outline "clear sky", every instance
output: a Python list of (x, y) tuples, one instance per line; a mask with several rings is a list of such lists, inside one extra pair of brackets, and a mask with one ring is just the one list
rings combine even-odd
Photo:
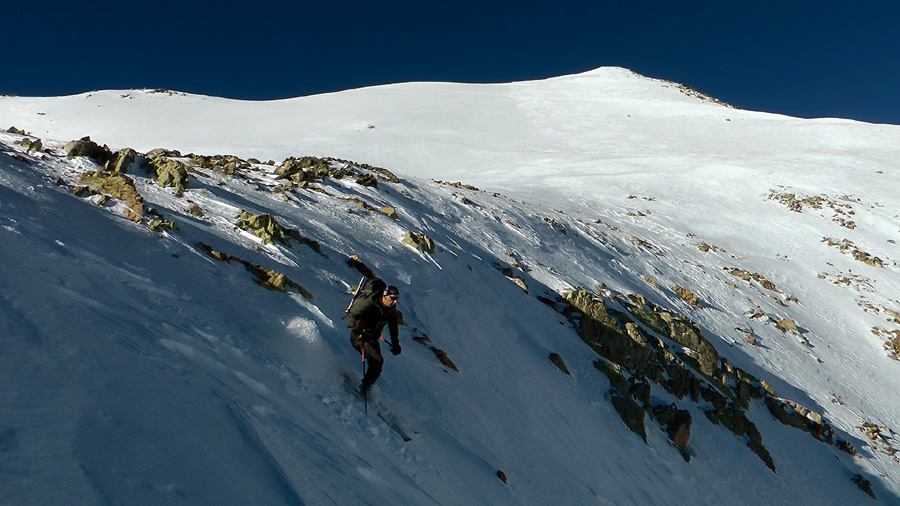
[(70, 94), (99, 89), (161, 88), (241, 99), (286, 98), (381, 84), (412, 81), (507, 82), (576, 73), (602, 66), (624, 66), (644, 75), (680, 82), (741, 108), (806, 117), (841, 117), (900, 125), (900, 0), (812, 1), (608, 1), (497, 2), (359, 1), (326, 0), (289, 2), (278, 0), (151, 2), (110, 1), (74, 2), (52, 0), (40, 3), (18, 3), (5, 7), (3, 26), (4, 63), (0, 69), (0, 94), (38, 96)]

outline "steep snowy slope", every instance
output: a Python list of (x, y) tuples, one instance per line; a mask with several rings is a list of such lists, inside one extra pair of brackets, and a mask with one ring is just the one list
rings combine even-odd
[[(29, 150), (20, 134), (0, 134), (0, 262), (0, 328), (4, 344), (0, 449), (4, 456), (0, 502), (15, 504), (85, 503), (184, 504), (475, 503), (748, 504), (816, 501), (830, 505), (871, 501), (851, 480), (857, 474), (871, 482), (880, 503), (898, 504), (900, 469), (892, 452), (900, 411), (896, 398), (898, 366), (885, 348), (898, 319), (896, 164), (900, 127), (833, 120), (805, 121), (730, 109), (618, 69), (602, 69), (585, 75), (509, 85), (406, 84), (270, 103), (251, 103), (140, 91), (108, 92), (53, 99), (1, 98), (0, 125), (16, 125), (43, 139), (44, 147)], [(685, 460), (653, 413), (645, 416), (646, 443), (628, 428), (614, 406), (610, 380), (593, 365), (601, 357), (579, 337), (579, 314), (558, 298), (577, 288), (597, 290), (610, 308), (626, 313), (628, 293), (694, 321), (722, 359), (769, 384), (777, 395), (821, 414), (835, 434), (830, 443), (777, 421), (762, 399), (751, 400), (745, 414), (756, 426), (778, 474), (739, 437), (706, 416), (714, 402), (675, 395), (653, 382), (651, 405), (675, 404), (693, 416)], [(185, 192), (160, 187), (139, 160), (127, 168), (146, 204), (180, 230), (146, 228), (156, 217), (148, 211), (141, 225), (126, 220), (125, 204), (88, 193), (71, 195), (95, 161), (62, 156), (62, 143), (85, 135), (115, 148), (168, 149), (281, 160), (287, 156), (328, 155), (385, 166), (402, 179), (364, 188), (354, 176), (317, 178), (310, 187), (281, 188), (273, 165), (241, 161), (236, 169), (195, 167)], [(345, 262), (353, 254), (403, 290), (403, 355), (389, 358), (374, 396), (413, 439), (405, 441), (346, 390), (342, 374), (362, 374), (341, 319), (350, 287), (361, 275)], [(239, 211), (272, 214), (280, 224), (320, 243), (321, 254), (299, 242), (267, 244), (237, 226)], [(309, 293), (265, 291), (240, 261), (216, 262), (200, 245), (285, 274)], [(435, 240), (435, 252), (421, 252), (401, 243), (408, 230)], [(424, 176), (473, 184), (487, 191), (426, 181)], [(698, 295), (699, 308), (676, 295), (676, 285)], [(572, 374), (564, 375), (547, 357), (559, 353)], [(432, 348), (443, 350), (459, 370), (441, 364)], [(396, 221), (377, 211), (383, 204), (398, 210)], [(775, 328), (782, 319), (796, 322), (796, 331)], [(169, 152), (169, 158), (196, 165), (196, 159)], [(356, 176), (371, 173), (369, 166), (349, 165)], [(859, 458), (839, 449), (843, 441), (855, 446)], [(865, 422), (882, 429), (868, 439)]]

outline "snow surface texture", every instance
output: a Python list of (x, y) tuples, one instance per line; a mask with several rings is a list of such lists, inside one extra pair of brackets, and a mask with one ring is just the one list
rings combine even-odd
[[(273, 102), (246, 102), (147, 90), (109, 91), (58, 98), (0, 97), (0, 127), (16, 126), (43, 140), (43, 148), (28, 152), (21, 135), (0, 133), (0, 456), (0, 504), (788, 504), (900, 504), (900, 464), (892, 453), (900, 426), (899, 365), (884, 347), (899, 312), (900, 127), (839, 120), (807, 120), (736, 110), (620, 69), (600, 69), (582, 75), (507, 85), (403, 84)], [(776, 421), (759, 400), (747, 409), (778, 469), (774, 474), (737, 436), (703, 416), (707, 405), (677, 399), (654, 384), (653, 399), (692, 412), (688, 463), (649, 415), (646, 442), (627, 428), (607, 397), (611, 382), (592, 365), (598, 358), (565, 317), (536, 299), (583, 287), (594, 291), (603, 282), (607, 294), (639, 294), (696, 322), (724, 359), (772, 385), (778, 395), (824, 415), (837, 437), (856, 446), (858, 458)], [(128, 171), (148, 204), (181, 230), (153, 232), (123, 218), (124, 204), (70, 193), (82, 172), (98, 169), (92, 159), (62, 157), (63, 143), (87, 135), (112, 147), (281, 160), (289, 156), (328, 156), (386, 167), (402, 179), (367, 189), (350, 178), (316, 180), (316, 191), (276, 192), (275, 165), (257, 164), (230, 177), (205, 169), (182, 195), (162, 187), (137, 163)], [(401, 291), (403, 355), (390, 356), (372, 396), (414, 435), (408, 443), (348, 392), (342, 377), (363, 372), (341, 316), (360, 274), (345, 263), (354, 253)], [(322, 255), (301, 244), (268, 244), (235, 226), (239, 212), (266, 213), (321, 244)], [(241, 264), (215, 261), (196, 247), (198, 243), (286, 274), (314, 296), (262, 290)], [(430, 255), (401, 244), (407, 230), (428, 235), (438, 246)], [(728, 273), (732, 267), (763, 275), (779, 292)], [(399, 220), (359, 207), (352, 199), (396, 208)], [(703, 307), (691, 307), (671, 289), (677, 285), (697, 293)], [(872, 483), (874, 502), (851, 481), (857, 473)], [(495, 266), (509, 267), (528, 284), (526, 293)], [(799, 332), (777, 330), (772, 316), (796, 321)], [(547, 358), (551, 352), (563, 357), (572, 376), (563, 375)], [(429, 345), (445, 351), (460, 371), (441, 365)], [(860, 429), (866, 422), (885, 429), (875, 441)], [(428, 178), (476, 185), (481, 191), (436, 183)], [(411, 340), (428, 335), (427, 347)]]

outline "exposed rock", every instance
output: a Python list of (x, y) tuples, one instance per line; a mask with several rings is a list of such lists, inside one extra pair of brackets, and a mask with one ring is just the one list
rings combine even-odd
[(494, 267), (501, 271), (504, 275), (528, 293), (528, 288), (527, 284), (521, 277), (516, 274), (515, 270), (509, 267), (504, 267), (504, 264), (495, 263)]
[(171, 160), (162, 156), (153, 158), (147, 163), (150, 171), (156, 175), (158, 184), (162, 187), (174, 187), (176, 192), (183, 192), (189, 185), (188, 166), (181, 162), (176, 160)]
[(288, 236), (313, 249), (315, 252), (325, 256), (322, 252), (319, 242), (309, 238), (303, 236), (298, 230), (292, 229), (288, 229), (287, 232)]
[(356, 179), (356, 183), (362, 186), (367, 187), (371, 187), (376, 188), (378, 187), (377, 178), (369, 173), (365, 175), (361, 176)]
[(161, 232), (165, 230), (168, 230), (173, 232), (180, 233), (178, 226), (171, 220), (159, 219), (154, 219), (149, 223), (148, 227), (152, 230), (156, 232)]
[(508, 479), (506, 475), (502, 470), (498, 470), (497, 473), (498, 478), (505, 484), (508, 484)]
[(586, 290), (580, 289), (565, 296), (570, 305), (581, 312), (580, 320), (574, 314), (580, 337), (600, 355), (618, 364), (626, 364), (633, 341), (626, 333), (624, 328), (611, 316), (605, 303), (601, 297), (596, 297)]
[(673, 287), (673, 291), (683, 299), (690, 305), (694, 307), (702, 308), (702, 305), (700, 301), (698, 296), (694, 293), (677, 285)]
[(151, 159), (159, 157), (176, 158), (181, 158), (182, 156), (180, 152), (175, 150), (169, 150), (162, 148), (157, 148), (152, 150), (146, 154), (146, 158)]
[(193, 204), (186, 211), (190, 214), (199, 218), (201, 218), (205, 215), (203, 210), (199, 205)]
[(644, 423), (644, 418), (645, 412), (634, 400), (627, 396), (619, 394), (613, 394), (611, 397), (611, 402), (623, 421), (630, 430), (640, 436), (645, 442), (647, 441)]
[(90, 137), (85, 137), (79, 140), (72, 141), (65, 145), (64, 150), (69, 158), (80, 156), (85, 156), (94, 159), (99, 165), (104, 165), (109, 161), (112, 156), (110, 149), (106, 146), (101, 147), (90, 139)]
[(444, 351), (432, 346), (430, 349), (444, 366), (449, 368), (459, 373), (459, 370), (449, 357)]
[(555, 310), (559, 311), (559, 304), (554, 300), (541, 296), (537, 296), (537, 299), (544, 304)]
[(113, 172), (121, 174), (126, 174), (129, 167), (136, 162), (138, 154), (131, 148), (126, 148), (126, 149), (115, 152), (104, 166), (104, 171)]
[(692, 419), (691, 415), (688, 411), (678, 409), (676, 405), (673, 404), (653, 410), (658, 422), (666, 431), (670, 439), (680, 451), (685, 461), (690, 461), (690, 456), (688, 452), (688, 445), (692, 423)]
[(564, 361), (560, 355), (556, 353), (550, 353), (549, 358), (554, 365), (562, 372), (567, 375), (571, 375)]
[(219, 261), (223, 261), (229, 263), (233, 261), (240, 263), (257, 278), (257, 284), (269, 290), (283, 292), (290, 288), (297, 290), (304, 298), (311, 300), (314, 298), (310, 292), (292, 280), (284, 274), (265, 267), (242, 260), (234, 256), (219, 252), (215, 250), (211, 247), (201, 242), (197, 244), (197, 248), (206, 253), (211, 257)]
[(774, 397), (766, 397), (764, 402), (772, 415), (783, 424), (800, 429), (806, 432), (810, 432), (815, 438), (829, 444), (833, 444), (834, 431), (824, 420), (822, 415), (807, 409), (800, 405), (791, 401)]
[(718, 366), (720, 358), (714, 346), (702, 337), (700, 328), (693, 323), (685, 319), (679, 315), (674, 316), (666, 312), (659, 312), (660, 317), (668, 323), (669, 336), (673, 341), (694, 351), (698, 354), (698, 358), (701, 372), (708, 376), (714, 376)]
[(873, 499), (877, 500), (876, 496), (872, 488), (871, 482), (870, 482), (861, 475), (857, 473), (852, 479), (853, 483), (854, 483), (863, 491)]
[(101, 192), (111, 195), (114, 198), (124, 201), (133, 214), (125, 216), (130, 220), (140, 222), (144, 212), (144, 200), (137, 190), (134, 181), (130, 178), (124, 175), (116, 173), (102, 173), (90, 171), (92, 172), (86, 172), (81, 175), (81, 183), (89, 185)]
[(310, 156), (299, 158), (288, 158), (274, 171), (280, 180), (289, 178), (298, 183), (305, 181), (311, 181), (320, 177), (325, 177), (329, 175), (331, 170), (330, 164), (327, 159), (323, 159)]
[(847, 441), (842, 440), (838, 440), (835, 445), (838, 449), (847, 453), (854, 456), (859, 456), (858, 452), (853, 444)]
[(799, 330), (795, 321), (790, 319), (779, 320), (776, 324), (776, 327), (783, 332), (791, 332), (799, 334)]
[(26, 153), (31, 154), (32, 152), (41, 150), (43, 147), (42, 140), (38, 139), (33, 140), (27, 137), (16, 142), (17, 144), (21, 145), (26, 148)]
[(383, 206), (378, 210), (382, 213), (386, 215), (390, 218), (397, 220), (399, 220), (399, 216), (396, 211), (395, 208), (387, 206)]
[(616, 364), (610, 364), (601, 360), (595, 360), (593, 363), (596, 369), (605, 375), (609, 379), (611, 387), (615, 390), (623, 394), (627, 393), (629, 389), (629, 386), (620, 366)]
[(284, 228), (280, 226), (275, 218), (268, 214), (260, 214), (254, 215), (242, 210), (238, 217), (237, 227), (250, 231), (255, 235), (263, 240), (263, 244), (271, 244), (275, 241), (279, 241), (288, 248), (292, 247), (290, 240), (287, 235)]
[(435, 250), (435, 242), (423, 234), (417, 234), (408, 230), (402, 242), (405, 244), (409, 245), (423, 253), (429, 253), (433, 254)]

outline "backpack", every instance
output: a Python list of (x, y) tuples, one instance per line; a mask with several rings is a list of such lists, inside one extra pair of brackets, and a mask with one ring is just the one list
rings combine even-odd
[(378, 277), (368, 278), (364, 277), (360, 282), (354, 295), (353, 298), (345, 311), (345, 313), (349, 314), (353, 307), (361, 303), (365, 300), (372, 298), (374, 294), (383, 292), (387, 286), (385, 282)]

